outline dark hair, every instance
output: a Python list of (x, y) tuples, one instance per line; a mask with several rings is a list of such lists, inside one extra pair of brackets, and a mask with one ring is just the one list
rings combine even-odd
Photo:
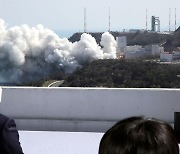
[(104, 134), (100, 142), (99, 150), (99, 154), (179, 154), (179, 150), (178, 143), (174, 134), (174, 131), (172, 127), (168, 124), (162, 121), (156, 119), (152, 119), (148, 118), (146, 119), (142, 117), (132, 117), (123, 120), (117, 123)]

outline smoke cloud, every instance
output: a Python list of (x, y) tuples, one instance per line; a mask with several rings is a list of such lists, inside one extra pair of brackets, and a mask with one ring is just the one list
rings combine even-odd
[(92, 62), (93, 60), (102, 59), (112, 59), (116, 58), (116, 42), (111, 34), (107, 32), (102, 35), (101, 41), (99, 46), (91, 35), (85, 33), (81, 35), (80, 41), (74, 43), (70, 42), (67, 38), (61, 38), (51, 30), (46, 28), (42, 25), (38, 25), (33, 27), (26, 25), (17, 26), (8, 28), (4, 20), (0, 19), (0, 83), (5, 82), (21, 83), (40, 79), (51, 74), (59, 71), (63, 71), (67, 73), (71, 73), (76, 70), (77, 67), (82, 67), (86, 63)]

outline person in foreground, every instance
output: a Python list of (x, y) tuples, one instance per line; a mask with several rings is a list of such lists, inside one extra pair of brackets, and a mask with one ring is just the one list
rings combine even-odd
[(16, 128), (16, 125), (14, 120), (7, 117), (1, 114), (0, 115), (0, 154), (23, 154), (23, 153), (19, 140), (19, 136), (18, 132)]
[(155, 119), (139, 117), (131, 117), (121, 121), (116, 124), (105, 133), (102, 138), (100, 142), (99, 149), (99, 154), (179, 154), (179, 150), (178, 143), (175, 136), (173, 128), (168, 124), (162, 121)]

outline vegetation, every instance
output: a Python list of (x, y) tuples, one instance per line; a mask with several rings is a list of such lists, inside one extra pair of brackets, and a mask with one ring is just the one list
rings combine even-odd
[(167, 39), (165, 44), (164, 45), (164, 46), (166, 50), (167, 51), (171, 51), (176, 47), (180, 47), (180, 27), (175, 31), (174, 35), (170, 35)]
[(66, 78), (65, 83), (61, 86), (76, 87), (108, 87), (115, 88), (113, 87), (120, 88), (180, 88), (180, 79), (178, 76), (180, 73), (180, 64), (174, 65), (161, 64), (157, 63), (148, 61), (131, 61), (109, 60), (97, 60), (99, 61), (95, 61), (88, 65), (78, 70), (74, 73)]
[[(180, 64), (172, 65), (159, 64), (154, 62), (136, 61), (130, 61), (108, 60), (98, 60), (86, 65), (86, 66), (69, 75), (65, 74), (61, 69), (61, 71), (52, 73), (51, 76), (47, 76), (42, 79), (38, 81), (34, 81), (22, 85), (27, 86), (36, 86), (40, 87), (48, 84), (48, 80), (66, 80), (62, 86), (77, 87), (108, 87), (145, 88), (145, 87), (152, 88), (180, 88)], [(143, 32), (129, 33), (111, 32), (115, 39), (118, 36), (127, 36), (127, 45), (145, 45), (156, 44), (163, 45), (166, 51), (173, 51), (176, 47), (180, 47), (180, 26), (172, 35), (168, 35), (155, 33)], [(81, 33), (76, 33), (68, 39), (73, 42), (80, 40)], [(96, 40), (98, 44), (100, 44), (101, 38), (102, 33), (90, 33)]]
[(42, 79), (32, 81), (26, 82), (28, 83), (23, 83), (16, 86), (25, 86), (40, 87), (46, 87), (51, 83), (58, 80), (63, 80), (65, 78), (65, 74), (64, 71), (60, 70), (59, 72), (52, 73), (52, 74), (48, 76), (44, 76), (44, 78)]

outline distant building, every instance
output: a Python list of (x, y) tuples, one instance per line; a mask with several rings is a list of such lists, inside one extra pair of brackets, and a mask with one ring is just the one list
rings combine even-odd
[(164, 52), (164, 48), (159, 46), (160, 45), (147, 45), (146, 47), (145, 45), (145, 50), (146, 54), (152, 55), (155, 56), (159, 56), (161, 52)]
[(116, 54), (117, 52), (117, 57), (119, 58), (123, 58), (126, 51), (127, 41), (126, 36), (121, 36), (116, 38), (117, 43), (117, 47), (116, 52), (117, 50)]
[(125, 57), (125, 59), (138, 59), (144, 57), (145, 54), (143, 49), (141, 48), (142, 49), (132, 51), (126, 52)]
[(160, 53), (163, 52), (164, 52), (164, 48), (159, 46), (160, 45), (148, 45), (144, 47), (140, 46), (141, 45), (127, 46), (127, 43), (126, 36), (120, 36), (122, 37), (117, 37), (116, 42), (117, 40), (117, 58), (133, 59), (144, 58), (152, 56), (154, 57), (155, 56), (160, 56)]
[(141, 29), (131, 29), (130, 28), (129, 33), (143, 33), (147, 30)]
[(172, 62), (176, 60), (180, 60), (180, 52), (178, 51), (173, 51), (172, 53), (168, 52), (162, 52), (160, 55), (160, 61), (163, 62)]
[(172, 62), (173, 60), (173, 54), (168, 52), (164, 52), (160, 54), (160, 61), (163, 62)]
[(163, 52), (164, 52), (164, 48), (157, 45), (148, 45), (144, 47), (143, 47), (139, 45), (134, 45), (136, 46), (127, 46), (126, 49), (125, 56), (124, 54), (125, 59), (133, 59), (144, 58), (149, 57), (160, 56), (160, 53)]
[(131, 52), (138, 51), (142, 49), (142, 46), (138, 45), (133, 45), (135, 46), (127, 46), (126, 48), (127, 52)]

